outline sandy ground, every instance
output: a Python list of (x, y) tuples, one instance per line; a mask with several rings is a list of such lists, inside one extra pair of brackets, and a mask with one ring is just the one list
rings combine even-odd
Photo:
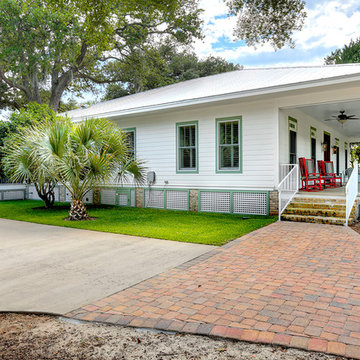
[(132, 359), (157, 360), (203, 359), (210, 360), (242, 359), (273, 360), (306, 360), (310, 359), (333, 360), (338, 360), (343, 358), (291, 349), (226, 340), (218, 340), (201, 336), (163, 333), (116, 326), (91, 323), (70, 322), (69, 320), (31, 315), (0, 314), (0, 360), (41, 360), (45, 359), (78, 360), (128, 360)]

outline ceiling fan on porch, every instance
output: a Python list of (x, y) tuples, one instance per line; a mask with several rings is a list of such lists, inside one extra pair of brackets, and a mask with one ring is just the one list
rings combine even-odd
[(347, 115), (345, 114), (345, 110), (341, 110), (339, 114), (337, 115), (332, 115), (332, 118), (328, 119), (325, 119), (325, 121), (336, 120), (341, 124), (343, 124), (348, 120), (359, 120), (359, 118), (354, 115)]

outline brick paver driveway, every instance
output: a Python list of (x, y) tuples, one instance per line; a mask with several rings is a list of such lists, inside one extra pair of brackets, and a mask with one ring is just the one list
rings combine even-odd
[(345, 227), (325, 225), (281, 222), (270, 225), (190, 262), (156, 276), (118, 293), (68, 314), (79, 319), (102, 321), (127, 325), (223, 336), (242, 340), (272, 343), (360, 358), (360, 235)]

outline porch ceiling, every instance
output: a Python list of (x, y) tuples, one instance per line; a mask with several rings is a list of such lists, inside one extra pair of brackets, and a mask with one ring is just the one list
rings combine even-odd
[[(342, 133), (346, 136), (353, 138), (360, 138), (360, 99), (355, 101), (338, 102), (330, 103), (326, 103), (307, 106), (300, 107), (296, 108), (301, 111), (307, 115), (316, 119), (320, 121)], [(338, 115), (341, 110), (345, 110), (346, 115), (356, 115), (359, 119), (359, 120), (347, 120), (344, 124), (340, 124), (336, 119), (329, 121), (324, 120), (332, 117), (332, 115)]]

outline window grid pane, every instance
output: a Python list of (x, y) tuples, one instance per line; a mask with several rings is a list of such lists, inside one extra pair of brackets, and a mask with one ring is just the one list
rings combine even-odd
[(191, 124), (193, 125), (188, 125), (180, 126), (178, 134), (179, 138), (179, 147), (178, 151), (179, 161), (179, 170), (196, 170), (197, 165), (197, 161), (196, 136), (196, 124)]
[(131, 130), (132, 131), (126, 131), (125, 136), (126, 136), (127, 148), (127, 153), (128, 153), (130, 158), (133, 159), (135, 159), (135, 131)]
[(228, 169), (233, 170), (239, 169), (240, 164), (239, 161), (240, 154), (239, 139), (239, 121), (229, 121), (227, 122), (219, 122), (219, 169)]

